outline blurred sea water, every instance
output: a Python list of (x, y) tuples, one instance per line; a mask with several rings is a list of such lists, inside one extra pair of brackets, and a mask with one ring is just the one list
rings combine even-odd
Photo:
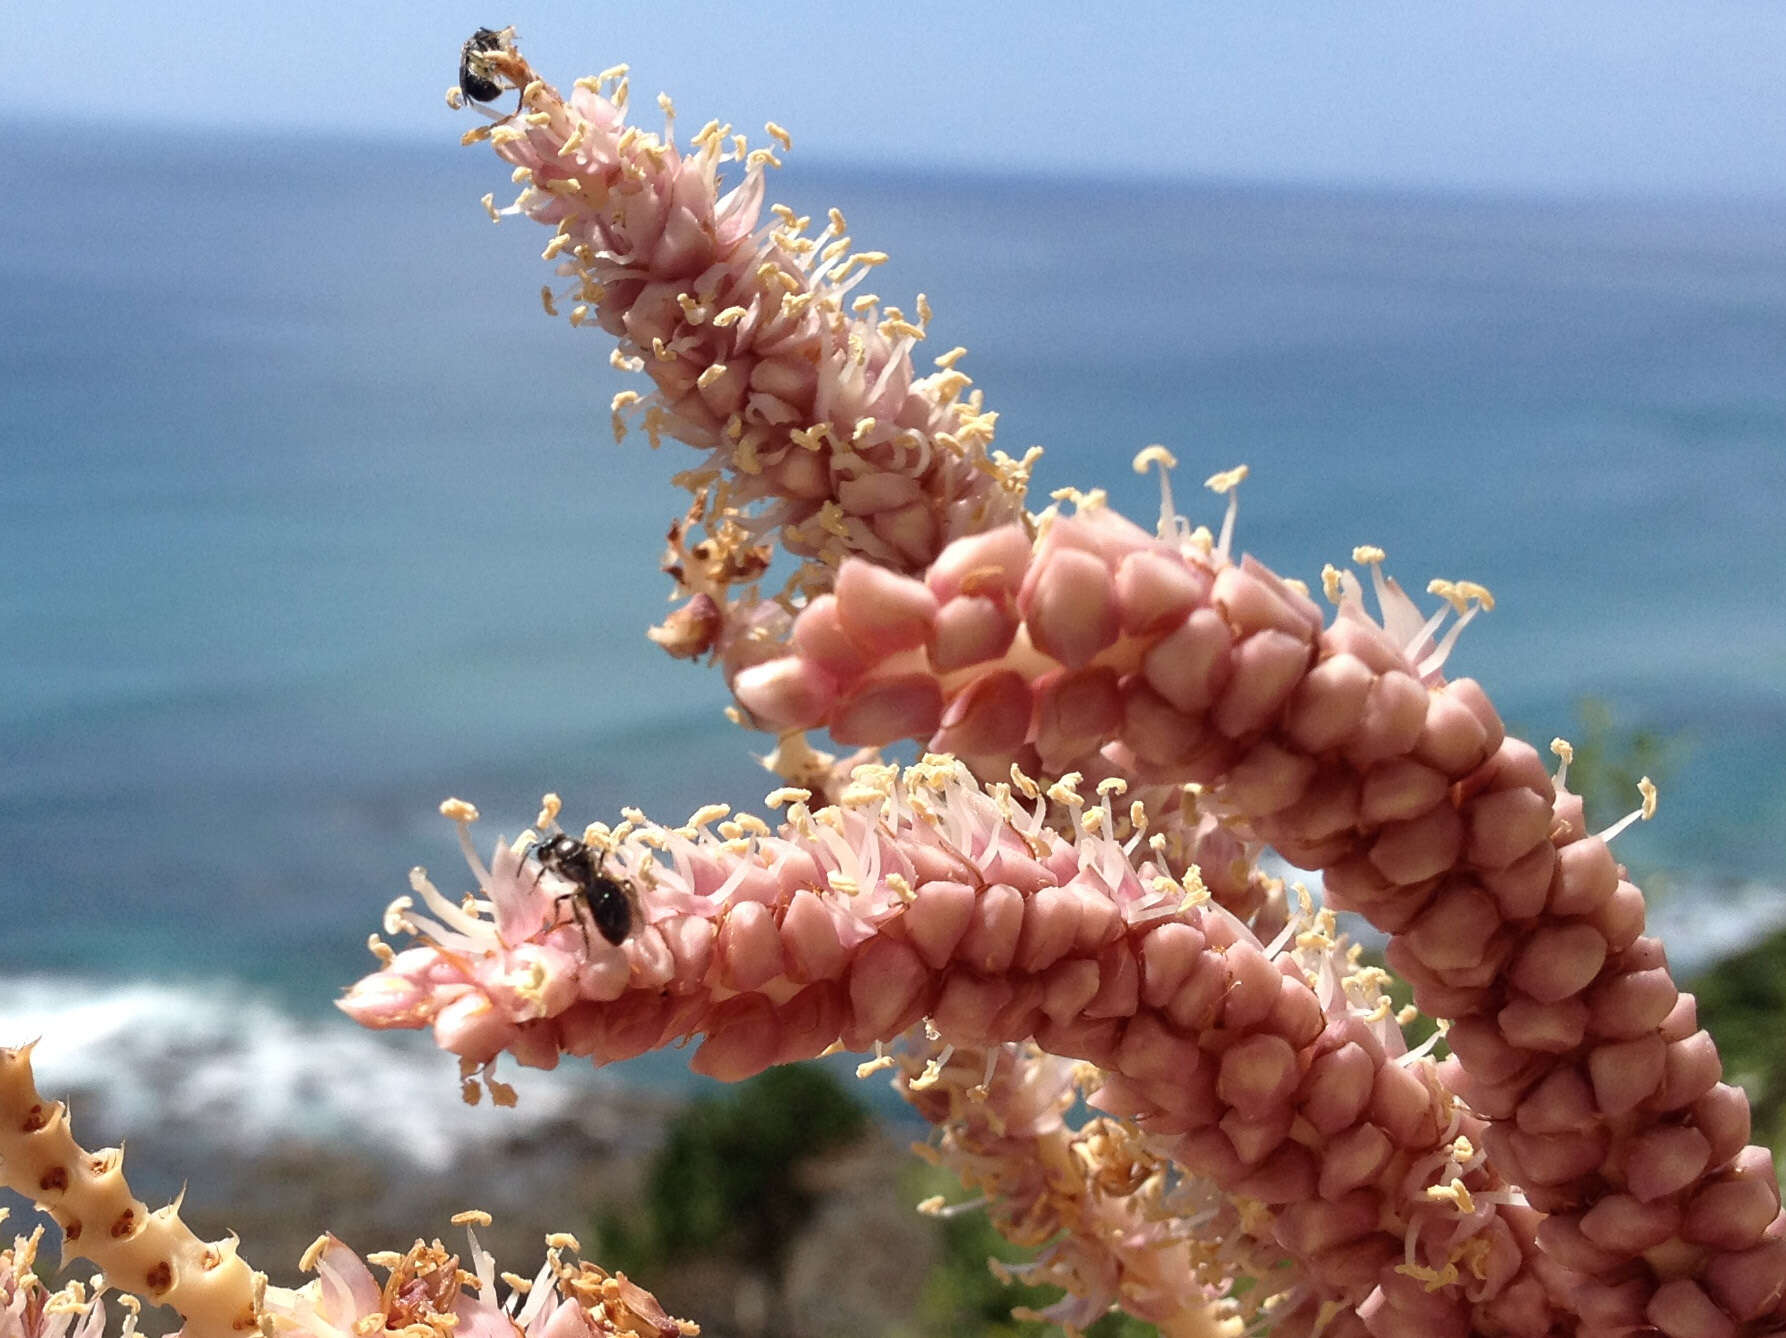
[[(726, 724), (718, 675), (667, 660), (641, 635), (665, 605), (657, 561), (687, 450), (611, 441), (606, 337), (543, 318), (543, 230), (512, 219), (493, 229), (477, 197), (510, 187), (488, 152), (310, 142), (70, 136), (41, 126), (16, 128), (0, 214), (0, 905), (0, 1044), (70, 1028), (86, 1041), (39, 1051), (46, 1075), (103, 1082), (93, 1038), (115, 1035), (150, 1089), (156, 1057), (199, 1055), (225, 1090), (271, 1065), (298, 1077), (260, 1082), (256, 1119), (315, 1119), (327, 1073), (386, 1062), (450, 1104), (451, 1063), (354, 1034), (328, 1001), (370, 964), (364, 938), (418, 862), (450, 891), (466, 884), (442, 797), (478, 802), (485, 841), (529, 823), (543, 790), (560, 791), (572, 826), (633, 803), (671, 818), (715, 799), (755, 807), (767, 785), (755, 739)], [(1583, 697), (1677, 743), (1657, 820), (1620, 838), (1621, 857), (1658, 875), (1677, 965), (1702, 964), (1786, 912), (1786, 206), (1741, 203), (1407, 196), (1234, 184), (891, 176), (792, 160), (770, 189), (804, 213), (842, 206), (859, 245), (893, 253), (875, 286), (899, 305), (921, 288), (936, 306), (931, 355), (960, 342), (1009, 452), (1045, 445), (1037, 490), (1105, 485), (1124, 512), (1150, 522), (1158, 490), (1128, 464), (1151, 441), (1177, 453), (1179, 507), (1213, 525), (1221, 506), (1197, 486), (1208, 473), (1245, 461), (1238, 544), (1318, 589), (1321, 565), (1375, 542), (1411, 591), (1435, 575), (1483, 581), (1500, 603), (1468, 630), (1448, 669), (1478, 677), (1528, 738), (1571, 735)], [(626, 1075), (669, 1086), (685, 1080), (674, 1056)], [(344, 1099), (393, 1110), (389, 1090)]]

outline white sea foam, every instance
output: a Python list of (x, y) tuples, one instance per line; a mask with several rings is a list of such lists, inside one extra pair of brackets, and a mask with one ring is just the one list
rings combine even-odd
[(1646, 931), (1663, 941), (1674, 976), (1683, 981), (1709, 970), (1720, 961), (1750, 947), (1786, 925), (1786, 887), (1754, 881), (1682, 881), (1651, 903)]
[(338, 1016), (298, 1017), (271, 998), (225, 980), (180, 984), (145, 981), (114, 983), (38, 973), (0, 979), (0, 1045), (41, 1040), (32, 1057), (40, 1089), (48, 1096), (75, 1095), (76, 1109), (86, 1093), (102, 1113), (107, 1137), (173, 1128), (185, 1139), (228, 1155), (250, 1152), (286, 1140), (351, 1144), (437, 1171), (479, 1144), (522, 1137), (563, 1117), (609, 1080), (578, 1062), (550, 1074), (504, 1067), (501, 1076), (521, 1091), (516, 1110), (467, 1107), (460, 1099), (453, 1059), (437, 1051), (426, 1033), (371, 1033)]

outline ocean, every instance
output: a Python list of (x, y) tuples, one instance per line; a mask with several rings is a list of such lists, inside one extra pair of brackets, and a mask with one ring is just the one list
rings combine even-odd
[[(10, 126), (0, 259), (0, 1044), (37, 1037), (45, 1087), (102, 1092), (127, 1131), (175, 1104), (221, 1145), (290, 1135), (389, 1143), (422, 1165), (444, 1165), (459, 1144), (453, 1064), (413, 1038), (359, 1034), (329, 1004), (371, 962), (363, 943), (416, 863), (451, 890), (465, 883), (442, 797), (476, 801), (485, 842), (529, 823), (544, 790), (559, 791), (572, 826), (635, 804), (669, 818), (712, 800), (755, 806), (769, 782), (752, 757), (765, 743), (726, 723), (718, 675), (666, 659), (642, 637), (668, 593), (656, 566), (687, 450), (610, 439), (608, 342), (541, 314), (543, 230), (513, 219), (493, 228), (477, 199), (507, 190), (507, 169), (445, 125), (438, 148)], [(1499, 606), (1470, 627), (1447, 669), (1478, 677), (1528, 738), (1581, 737), (1580, 703), (1603, 702), (1617, 737), (1644, 731), (1666, 742), (1659, 817), (1619, 838), (1620, 856), (1653, 876), (1677, 968), (1700, 969), (1786, 914), (1786, 205), (1415, 195), (1232, 183), (904, 175), (795, 158), (771, 188), (803, 213), (840, 205), (859, 244), (893, 253), (876, 286), (892, 302), (930, 295), (934, 353), (960, 342), (1009, 452), (1045, 445), (1037, 490), (1104, 485), (1127, 514), (1150, 521), (1158, 493), (1128, 462), (1153, 441), (1177, 453), (1180, 508), (1219, 524), (1203, 476), (1244, 461), (1238, 545), (1318, 588), (1321, 565), (1375, 542), (1410, 590), (1436, 575), (1486, 583)], [(522, 1109), (544, 1119), (590, 1089), (588, 1074), (529, 1086)], [(676, 1055), (621, 1069), (618, 1079), (679, 1091), (690, 1079)]]

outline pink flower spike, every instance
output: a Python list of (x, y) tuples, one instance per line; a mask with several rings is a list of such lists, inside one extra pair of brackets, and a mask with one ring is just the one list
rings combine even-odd
[[(520, 195), (502, 214), (522, 214), (555, 230), (545, 250), (565, 284), (544, 298), (550, 314), (563, 302), (572, 325), (596, 324), (621, 339), (620, 363), (650, 376), (652, 395), (625, 390), (613, 401), (616, 434), (638, 418), (653, 443), (670, 434), (707, 453), (706, 467), (686, 473), (699, 497), (721, 476), (726, 497), (709, 536), (716, 546), (735, 553), (757, 536), (778, 534), (792, 552), (817, 559), (803, 569), (807, 589), (823, 589), (843, 559), (860, 554), (893, 571), (920, 572), (948, 539), (1006, 524), (1020, 514), (1027, 474), (1021, 463), (988, 452), (994, 421), (947, 354), (935, 375), (916, 376), (911, 355), (930, 317), (922, 297), (914, 317), (874, 301), (860, 306), (848, 294), (886, 256), (850, 248), (842, 215), (833, 210), (817, 236), (806, 236), (806, 222), (778, 205), (770, 222), (761, 220), (765, 171), (779, 161), (769, 148), (749, 149), (714, 124), (681, 149), (672, 138), (625, 125), (624, 94), (583, 80), (568, 99), (540, 78), (512, 46), (486, 55), (493, 73), (528, 94), (525, 109), (467, 137), (486, 140), (519, 171)], [(736, 162), (743, 181), (721, 196), (720, 173)], [(742, 519), (747, 535), (726, 532)]]
[(792, 657), (784, 657), (745, 669), (734, 678), (732, 688), (741, 706), (762, 726), (779, 730), (810, 727), (826, 718), (836, 699), (836, 687), (822, 672), (808, 661)]
[(926, 645), (932, 639), (938, 606), (936, 598), (921, 581), (899, 575), (857, 558), (845, 561), (837, 577), (839, 604), (845, 630), (871, 657), (881, 658)]
[(1042, 555), (1028, 574), (1019, 603), (1037, 649), (1069, 668), (1082, 667), (1115, 641), (1120, 630), (1115, 581), (1101, 557), (1076, 548), (1058, 547)]

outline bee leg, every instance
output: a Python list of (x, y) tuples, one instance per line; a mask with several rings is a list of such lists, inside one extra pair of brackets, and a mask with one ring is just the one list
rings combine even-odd
[(571, 919), (577, 926), (582, 938), (586, 958), (590, 952), (590, 945), (587, 926), (582, 915), (577, 913), (577, 906), (581, 900), (580, 893), (567, 893), (554, 898), (554, 920), (550, 928), (554, 928), (563, 923), (559, 913), (561, 908), (566, 901), (573, 905)]

